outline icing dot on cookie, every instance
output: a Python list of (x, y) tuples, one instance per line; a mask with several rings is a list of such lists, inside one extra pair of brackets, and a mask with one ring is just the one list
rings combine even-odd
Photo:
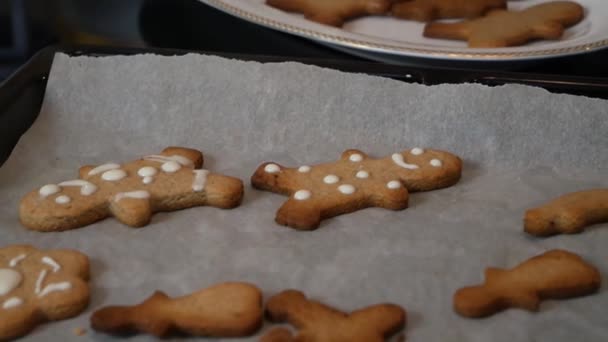
[(52, 195), (61, 191), (61, 189), (58, 185), (52, 184), (47, 184), (40, 188), (39, 193), (43, 198)]
[(118, 181), (126, 177), (128, 175), (127, 174), (124, 170), (120, 169), (115, 169), (104, 172), (101, 177), (101, 178), (106, 181)]
[(145, 176), (147, 177), (143, 177), (142, 182), (145, 184), (149, 184), (153, 182), (154, 178), (150, 176)]
[(328, 175), (324, 177), (323, 181), (327, 184), (334, 184), (338, 182), (339, 181), (339, 177), (335, 175)]
[(21, 298), (17, 297), (11, 297), (4, 302), (2, 308), (6, 310), (7, 309), (9, 309), (17, 307), (23, 304), (23, 300)]
[(153, 167), (150, 166), (146, 166), (141, 168), (137, 172), (140, 177), (149, 177), (153, 176), (157, 174), (157, 169)]
[(164, 163), (161, 165), (161, 169), (165, 172), (169, 173), (173, 173), (176, 172), (181, 169), (181, 167), (180, 163), (177, 162), (172, 160)]
[(349, 195), (354, 193), (356, 189), (355, 188), (354, 186), (347, 184), (343, 184), (338, 187), (338, 189), (342, 194), (346, 194)]
[(267, 164), (264, 169), (266, 173), (277, 173), (280, 171), (280, 167), (278, 165), (274, 164), (270, 163), (272, 164)]
[(401, 187), (401, 183), (399, 182), (400, 181), (394, 180), (387, 183), (387, 188), (392, 189), (399, 189)]
[(22, 275), (18, 272), (12, 269), (0, 269), (0, 296), (3, 296), (9, 293), (13, 290), (19, 286), (22, 280)]
[(70, 202), (71, 200), (72, 199), (68, 196), (66, 195), (62, 195), (55, 198), (55, 202), (58, 204), (66, 204)]
[(442, 166), (442, 162), (440, 160), (436, 159), (432, 159), (430, 162), (430, 165), (434, 167), (440, 167)]
[(311, 168), (310, 166), (304, 165), (305, 166), (300, 166), (298, 169), (299, 172), (304, 173), (310, 172)]
[(361, 179), (365, 179), (369, 177), (369, 173), (367, 171), (361, 170), (356, 173), (356, 177)]
[(350, 155), (349, 160), (353, 162), (359, 162), (363, 160), (363, 156), (362, 155), (358, 153), (355, 153)]
[(416, 155), (420, 155), (424, 153), (424, 149), (417, 147), (414, 148), (410, 150), (411, 154)]
[(298, 190), (294, 195), (294, 199), (299, 200), (306, 200), (310, 198), (311, 196), (311, 192), (307, 190)]

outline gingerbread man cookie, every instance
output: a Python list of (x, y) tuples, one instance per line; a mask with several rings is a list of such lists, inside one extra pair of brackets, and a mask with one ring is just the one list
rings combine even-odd
[(304, 230), (316, 229), (323, 219), (369, 207), (379, 207), (396, 210), (406, 209), (408, 202), (408, 191), (426, 191), (451, 186), (461, 178), (461, 161), (457, 156), (443, 151), (418, 148), (414, 148), (380, 159), (372, 159), (359, 150), (349, 150), (343, 153), (340, 161), (312, 166), (301, 166), (297, 168), (288, 168), (275, 163), (265, 163), (260, 166), (251, 178), (251, 183), (256, 188), (291, 196), (277, 212), (276, 223)]
[(487, 12), (494, 9), (507, 9), (507, 0), (406, 0), (395, 3), (392, 7), (391, 11), (394, 16), (401, 18), (426, 22), (438, 19), (459, 18), (473, 18), (481, 16)]
[(608, 189), (597, 189), (593, 190), (582, 191), (566, 194), (540, 207), (526, 211), (524, 221), (524, 229), (527, 233), (538, 236), (547, 236), (561, 233), (570, 234), (579, 233), (583, 231), (586, 226), (597, 223), (608, 222)]
[(179, 298), (170, 298), (162, 292), (158, 291), (141, 304), (133, 306), (113, 306), (100, 309), (91, 316), (91, 324), (94, 330), (117, 335), (130, 334), (141, 332), (148, 333), (158, 337), (165, 337), (173, 333), (180, 333), (197, 336), (230, 337), (237, 337), (253, 335), (261, 326), (263, 318), (262, 299), (261, 291), (256, 287), (247, 283), (231, 282), (216, 285)]
[(39, 324), (49, 321), (61, 320), (76, 316), (87, 307), (89, 299), (89, 287), (87, 282), (89, 277), (89, 262), (87, 256), (76, 251), (68, 250), (39, 250), (31, 246), (23, 245), (14, 245), (0, 249), (0, 341), (8, 340), (25, 335)]
[(285, 11), (303, 13), (307, 19), (324, 24), (334, 26), (341, 26), (348, 20), (357, 17), (368, 15), (375, 15), (387, 13), (392, 0), (291, 0), (267, 0), (266, 3), (271, 6)]
[(221, 208), (233, 208), (240, 204), (243, 194), (243, 184), (239, 179), (210, 172), (201, 168), (203, 164), (203, 154), (196, 150), (178, 147), (168, 147), (158, 155), (150, 155), (126, 164), (109, 163), (97, 166), (85, 166), (80, 168), (80, 178), (53, 184), (48, 184), (27, 194), (21, 201), (20, 210), (20, 221), (28, 228), (39, 231), (60, 231), (81, 227), (111, 216), (132, 227), (144, 226), (149, 222), (153, 212), (170, 211), (205, 205)]
[(456, 312), (463, 316), (475, 318), (488, 316), (510, 307), (517, 307), (532, 311), (538, 310), (541, 300), (567, 298), (586, 295), (597, 291), (600, 285), (600, 275), (597, 269), (575, 254), (564, 250), (552, 250), (534, 257), (509, 270), (490, 268), (486, 269), (485, 276), (485, 282), (481, 285), (462, 288), (454, 294), (454, 308)]
[[(287, 322), (295, 326), (299, 331), (293, 341), (306, 342), (322, 342), (326, 341), (339, 342), (381, 342), (405, 327), (406, 321), (406, 311), (400, 306), (388, 303), (375, 305), (354, 311), (348, 314), (340, 311), (316, 301), (308, 299), (302, 292), (295, 290), (286, 290), (271, 298), (266, 305), (267, 318), (275, 322)], [(284, 329), (272, 329), (262, 340), (266, 342), (280, 342), (291, 341), (291, 333)]]
[(535, 39), (559, 39), (562, 35), (565, 28), (576, 24), (581, 21), (584, 15), (584, 10), (578, 3), (567, 1), (554, 1), (536, 5), (521, 11), (496, 10), (489, 13), (486, 17), (455, 23), (430, 23), (425, 26), (424, 36), (432, 38), (438, 38), (462, 40), (468, 41), (468, 46), (475, 48), (494, 48), (521, 45)]

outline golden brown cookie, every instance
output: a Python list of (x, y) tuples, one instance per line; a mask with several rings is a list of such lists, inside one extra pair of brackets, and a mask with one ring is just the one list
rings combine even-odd
[(39, 250), (29, 245), (14, 245), (0, 248), (0, 341), (9, 340), (25, 335), (38, 325), (48, 321), (55, 321), (74, 317), (80, 313), (87, 307), (89, 299), (89, 260), (84, 254), (71, 250)]
[(580, 22), (584, 15), (584, 10), (578, 3), (567, 1), (553, 1), (533, 6), (522, 11), (496, 10), (481, 18), (455, 23), (430, 23), (425, 26), (424, 37), (463, 40), (467, 40), (469, 47), (478, 48), (494, 48), (521, 45), (536, 39), (558, 39), (562, 36), (564, 29)]
[(524, 229), (527, 233), (538, 236), (547, 236), (561, 233), (570, 234), (579, 233), (583, 231), (585, 227), (597, 223), (608, 222), (608, 189), (597, 189), (570, 193), (562, 196), (540, 207), (528, 210), (525, 214), (524, 223)]
[(158, 291), (141, 304), (133, 306), (112, 306), (103, 308), (95, 312), (91, 317), (91, 325), (94, 330), (111, 334), (119, 335), (139, 333), (146, 333), (159, 337), (164, 337), (176, 333), (186, 334), (196, 336), (227, 337), (237, 337), (253, 335), (261, 326), (263, 318), (262, 297), (261, 291), (256, 287), (250, 284), (237, 282), (228, 282), (219, 284), (182, 297), (170, 298), (162, 292)]
[(243, 184), (239, 179), (210, 172), (201, 168), (203, 164), (203, 156), (201, 152), (192, 149), (177, 147), (165, 148), (159, 155), (150, 155), (125, 164), (109, 163), (97, 166), (84, 166), (79, 169), (80, 178), (53, 184), (48, 184), (27, 194), (21, 201), (19, 212), (22, 224), (30, 229), (40, 231), (61, 231), (84, 226), (111, 216), (132, 227), (144, 226), (149, 222), (152, 214), (156, 212), (177, 210), (197, 206), (207, 205), (222, 208), (233, 208), (240, 204), (243, 194)]
[(266, 4), (288, 12), (295, 12), (304, 14), (307, 19), (324, 24), (334, 26), (342, 26), (347, 20), (366, 15), (374, 15), (385, 14), (388, 10), (391, 4), (390, 0), (334, 0), (330, 1), (324, 0), (266, 0)]
[[(406, 313), (404, 309), (397, 305), (385, 303), (368, 307), (348, 313), (342, 312), (319, 302), (307, 299), (302, 292), (295, 290), (286, 290), (276, 295), (269, 300), (266, 306), (267, 317), (273, 322), (287, 322), (293, 325), (298, 329), (298, 334), (293, 341), (306, 342), (322, 342), (326, 341), (339, 342), (381, 342), (405, 327), (406, 321)], [(269, 334), (274, 334), (264, 338), (266, 342), (283, 341), (278, 339), (270, 340), (269, 337), (278, 336), (284, 338), (292, 334), (287, 331), (270, 330)]]
[(600, 275), (597, 269), (575, 254), (564, 250), (552, 250), (534, 257), (509, 270), (494, 268), (487, 268), (485, 272), (485, 281), (482, 285), (462, 288), (454, 294), (454, 310), (462, 316), (476, 318), (488, 316), (510, 307), (517, 307), (532, 311), (537, 311), (541, 300), (568, 298), (586, 295), (597, 291), (600, 285)]
[(318, 228), (321, 220), (368, 207), (379, 207), (396, 210), (406, 209), (408, 202), (408, 191), (424, 191), (447, 187), (454, 184), (461, 178), (461, 160), (456, 156), (444, 151), (416, 148), (379, 159), (372, 159), (359, 150), (346, 150), (339, 161), (311, 166), (301, 166), (297, 168), (288, 168), (275, 163), (265, 163), (260, 166), (251, 178), (251, 183), (255, 188), (291, 196), (277, 212), (276, 222), (296, 229), (309, 230)]
[(438, 19), (459, 18), (475, 18), (483, 15), (489, 11), (495, 9), (507, 9), (507, 0), (406, 0), (404, 1), (398, 1), (391, 7), (391, 13), (395, 16), (401, 18), (426, 22)]

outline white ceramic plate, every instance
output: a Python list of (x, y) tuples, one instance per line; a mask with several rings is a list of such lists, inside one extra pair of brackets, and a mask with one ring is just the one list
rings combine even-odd
[[(568, 29), (560, 40), (552, 41), (538, 41), (518, 47), (483, 49), (468, 48), (464, 42), (424, 38), (422, 34), (424, 25), (418, 22), (395, 19), (390, 17), (364, 17), (348, 22), (341, 28), (336, 28), (309, 21), (297, 14), (287, 13), (266, 5), (264, 0), (199, 0), (204, 3), (235, 16), (263, 26), (311, 39), (350, 53), (378, 60), (407, 64), (409, 59), (421, 59), (438, 62), (462, 61), (473, 62), (507, 62), (532, 61), (547, 58), (565, 56), (589, 52), (608, 47), (608, 0), (575, 0), (585, 7), (585, 20)], [(509, 9), (522, 9), (548, 0), (520, 0), (509, 2)]]

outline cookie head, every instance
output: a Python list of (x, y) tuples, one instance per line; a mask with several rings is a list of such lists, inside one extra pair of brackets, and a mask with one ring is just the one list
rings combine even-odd
[(88, 258), (79, 252), (68, 250), (39, 250), (31, 246), (15, 246), (0, 248), (0, 340), (6, 340), (25, 335), (36, 326), (47, 321), (61, 320), (75, 316), (86, 308), (89, 298), (89, 289), (87, 281), (89, 276), (89, 265)]

